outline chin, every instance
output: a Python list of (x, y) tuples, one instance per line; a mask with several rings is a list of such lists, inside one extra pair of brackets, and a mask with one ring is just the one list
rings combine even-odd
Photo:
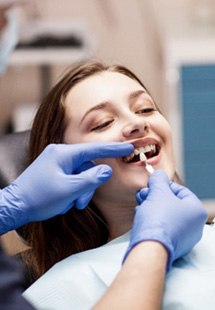
[(141, 180), (141, 181), (133, 183), (131, 183), (129, 187), (124, 190), (124, 195), (126, 196), (131, 195), (129, 196), (135, 197), (137, 193), (140, 189), (145, 188), (148, 186), (147, 180)]
[(170, 180), (173, 180), (175, 175), (175, 169), (171, 168), (173, 167), (168, 167), (165, 169), (163, 169), (166, 173)]

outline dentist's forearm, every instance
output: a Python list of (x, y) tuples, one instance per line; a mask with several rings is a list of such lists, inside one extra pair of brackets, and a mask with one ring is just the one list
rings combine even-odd
[(120, 272), (106, 292), (103, 296), (93, 308), (93, 310), (111, 309), (112, 310), (117, 309), (156, 310), (160, 309), (163, 294), (163, 290), (166, 272), (167, 261), (168, 259), (168, 254), (165, 248), (160, 243), (151, 241), (147, 241), (139, 244), (132, 249), (125, 261)]

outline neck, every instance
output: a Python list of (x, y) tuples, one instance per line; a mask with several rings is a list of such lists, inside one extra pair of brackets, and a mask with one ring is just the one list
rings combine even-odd
[(115, 203), (111, 202), (104, 203), (104, 201), (103, 200), (101, 204), (97, 201), (95, 201), (95, 204), (99, 209), (102, 213), (107, 222), (110, 233), (109, 236), (109, 241), (114, 239), (125, 233), (131, 229), (133, 221), (134, 213), (134, 209), (135, 205), (119, 205), (119, 203)]

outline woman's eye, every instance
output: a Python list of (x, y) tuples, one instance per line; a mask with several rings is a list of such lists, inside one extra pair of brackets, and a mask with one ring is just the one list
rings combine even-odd
[(154, 108), (150, 107), (148, 108), (144, 108), (139, 110), (134, 113), (137, 114), (145, 114), (150, 113), (154, 111), (156, 111), (156, 109)]
[(91, 131), (93, 131), (100, 130), (105, 128), (113, 122), (113, 120), (109, 120), (107, 121), (106, 121), (92, 128)]

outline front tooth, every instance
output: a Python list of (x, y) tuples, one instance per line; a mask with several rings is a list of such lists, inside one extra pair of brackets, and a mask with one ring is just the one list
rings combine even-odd
[(128, 156), (126, 157), (130, 159), (129, 160), (133, 158), (135, 155), (139, 155), (142, 151), (143, 153), (150, 152), (152, 149), (155, 153), (156, 147), (155, 145), (146, 145), (145, 147), (135, 148), (133, 153), (132, 153)]
[(144, 149), (144, 153), (149, 152), (151, 151), (151, 147), (148, 145), (143, 148)]
[(135, 153), (133, 151), (130, 155), (126, 156), (125, 160), (126, 158), (126, 161), (130, 161), (135, 155)]
[(156, 146), (155, 145), (151, 145), (151, 149), (155, 152), (156, 150)]
[(141, 150), (135, 149), (133, 153), (135, 154), (133, 155), (137, 155), (141, 152), (139, 151)]
[(139, 151), (140, 153), (143, 152), (144, 154), (145, 150), (144, 147), (140, 147)]

